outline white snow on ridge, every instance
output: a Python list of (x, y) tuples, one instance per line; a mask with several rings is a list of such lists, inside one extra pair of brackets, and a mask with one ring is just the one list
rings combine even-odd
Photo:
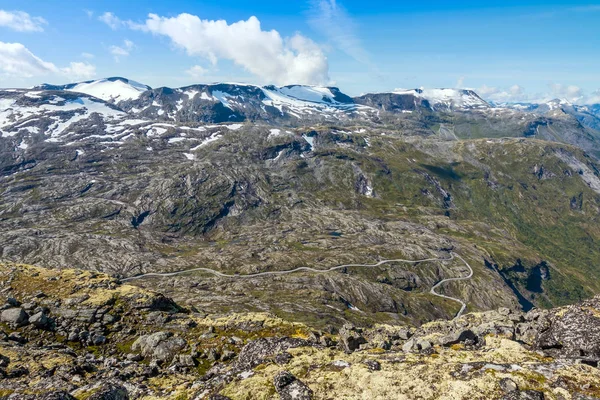
[(452, 106), (464, 108), (470, 108), (489, 107), (489, 104), (473, 92), (467, 90), (442, 88), (440, 89), (397, 89), (391, 92), (392, 94), (410, 95), (427, 100), (435, 109), (435, 106), (444, 105), (450, 107)]
[[(282, 87), (277, 89), (276, 91), (285, 96), (293, 98), (298, 100), (316, 103), (327, 103), (325, 104), (335, 103), (334, 96), (330, 89), (325, 87), (307, 86), (292, 86), (290, 87)], [(323, 100), (328, 99), (329, 101)]]
[(117, 102), (125, 100), (131, 100), (139, 98), (142, 93), (147, 90), (147, 87), (134, 81), (129, 80), (128, 83), (121, 80), (112, 80), (103, 79), (85, 83), (87, 82), (82, 82), (67, 90), (70, 91), (88, 94), (106, 101), (112, 101)]

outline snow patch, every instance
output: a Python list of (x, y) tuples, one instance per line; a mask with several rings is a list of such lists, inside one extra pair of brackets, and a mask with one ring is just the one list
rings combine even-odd
[(314, 145), (314, 137), (311, 137), (306, 135), (302, 135), (302, 136), (309, 145), (310, 146), (310, 150), (308, 151), (313, 151)]
[(138, 99), (142, 93), (149, 89), (146, 86), (134, 81), (125, 82), (121, 80), (113, 80), (103, 79), (94, 81), (80, 83), (66, 90), (76, 92), (85, 93), (103, 100), (117, 102), (125, 100), (131, 100)]

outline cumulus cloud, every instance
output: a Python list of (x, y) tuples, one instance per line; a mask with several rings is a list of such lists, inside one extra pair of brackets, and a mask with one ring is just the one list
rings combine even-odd
[(15, 78), (30, 78), (39, 76), (56, 75), (66, 76), (71, 79), (88, 79), (94, 76), (96, 72), (95, 66), (84, 62), (71, 62), (68, 67), (60, 68), (50, 62), (45, 61), (35, 55), (21, 43), (8, 43), (0, 42), (0, 76)]
[(525, 91), (524, 88), (518, 85), (514, 85), (509, 88), (490, 87), (485, 85), (475, 90), (483, 99), (498, 103), (530, 102), (531, 103), (543, 103), (555, 99), (565, 100), (571, 103), (580, 105), (587, 104), (600, 104), (600, 89), (594, 92), (588, 94), (580, 87), (573, 85), (566, 85), (558, 83), (550, 83), (548, 92), (532, 94)]
[(114, 45), (110, 47), (110, 52), (114, 57), (115, 61), (118, 62), (120, 61), (120, 57), (124, 57), (129, 56), (131, 51), (135, 46), (133, 42), (129, 40), (124, 40), (123, 44), (120, 46), (116, 46)]
[(125, 22), (123, 21), (111, 12), (105, 12), (99, 16), (98, 19), (99, 20), (109, 26), (111, 29), (116, 30), (125, 24)]
[(575, 103), (584, 100), (584, 96), (583, 91), (580, 87), (573, 85), (565, 85), (557, 83), (550, 84), (551, 94), (554, 98), (566, 99), (567, 101)]
[(47, 24), (46, 20), (40, 17), (31, 17), (28, 13), (21, 11), (10, 11), (0, 10), (0, 25), (19, 32), (43, 32), (43, 26)]
[(223, 20), (203, 20), (192, 14), (183, 14), (169, 18), (150, 13), (144, 24), (128, 24), (134, 29), (168, 37), (176, 47), (183, 49), (191, 56), (198, 56), (207, 59), (214, 65), (221, 59), (232, 61), (258, 77), (265, 82), (280, 84), (311, 84), (320, 85), (329, 83), (327, 59), (321, 47), (311, 40), (299, 34), (284, 39), (276, 30), (264, 31), (259, 21), (255, 16), (230, 24)]
[(515, 102), (528, 101), (528, 96), (522, 86), (514, 85), (507, 89), (503, 89), (495, 87), (490, 87), (484, 84), (483, 86), (475, 90), (482, 98), (486, 100), (491, 101), (498, 103), (509, 102)]
[(61, 69), (61, 73), (66, 76), (73, 80), (85, 80), (93, 78), (96, 74), (96, 67), (91, 64), (83, 62), (71, 62), (69, 66)]
[(591, 94), (587, 99), (586, 103), (589, 104), (600, 104), (600, 89), (599, 89), (595, 91), (591, 93)]
[(19, 43), (8, 43), (0, 42), (0, 70), (5, 75), (9, 76), (26, 78), (58, 72), (60, 70), (52, 63), (46, 62), (36, 56), (28, 49), (23, 45)]
[(207, 69), (199, 65), (195, 65), (184, 72), (194, 79), (199, 79), (205, 76), (208, 71)]

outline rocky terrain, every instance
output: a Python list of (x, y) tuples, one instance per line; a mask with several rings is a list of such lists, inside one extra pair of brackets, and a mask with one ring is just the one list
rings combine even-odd
[(2, 295), (0, 334), (0, 398), (12, 399), (339, 399), (592, 399), (600, 397), (600, 296), (578, 304), (549, 310), (534, 309), (526, 313), (505, 308), (488, 312), (467, 314), (457, 319), (434, 321), (420, 326), (375, 324), (366, 328), (347, 323), (322, 331), (262, 313), (207, 314), (196, 309), (183, 307), (163, 295), (124, 284), (105, 274), (73, 269), (53, 270), (18, 264), (1, 264), (0, 269), (0, 291)]
[(349, 97), (336, 88), (218, 84), (156, 89), (120, 77), (105, 80), (0, 91), (0, 304), (0, 396), (12, 398), (84, 399), (157, 398), (190, 399), (423, 398), (590, 399), (599, 397), (597, 324), (600, 288), (600, 138), (597, 106), (574, 106), (561, 101), (534, 105), (492, 105), (471, 91), (451, 89), (406, 90)]
[[(337, 89), (296, 86), (268, 87), (226, 84), (155, 90), (120, 78), (62, 86), (45, 86), (30, 90), (4, 90), (1, 95), (0, 140), (0, 259), (59, 268), (78, 267), (126, 278), (151, 272), (161, 273), (203, 268), (231, 275), (290, 270), (301, 267), (323, 270), (343, 264), (375, 264), (382, 260), (445, 259), (452, 250), (473, 266), (473, 278), (441, 284), (439, 292), (466, 302), (468, 311), (481, 311), (501, 307), (524, 310), (569, 304), (600, 293), (599, 250), (600, 168), (594, 155), (578, 147), (595, 146), (597, 133), (567, 114), (558, 117), (491, 106), (469, 90), (412, 90), (350, 98)], [(265, 312), (320, 328), (348, 320), (357, 323), (420, 323), (456, 315), (462, 305), (430, 293), (439, 281), (466, 276), (465, 264), (456, 260), (344, 268), (341, 274), (303, 272), (267, 278), (236, 279), (199, 271), (170, 277), (148, 277), (131, 283), (163, 292), (185, 305), (211, 312)]]

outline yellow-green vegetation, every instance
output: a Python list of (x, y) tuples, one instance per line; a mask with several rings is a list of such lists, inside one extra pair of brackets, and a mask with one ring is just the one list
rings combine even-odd
[[(587, 387), (583, 394), (592, 395), (600, 383), (600, 372), (595, 368), (583, 365), (565, 365), (554, 370), (551, 378), (546, 378), (540, 371), (553, 360), (540, 358), (537, 353), (528, 351), (517, 343), (504, 338), (487, 337), (485, 346), (479, 350), (450, 349), (438, 348), (433, 355), (403, 354), (390, 353), (375, 355), (371, 352), (347, 354), (330, 349), (300, 348), (288, 351), (295, 357), (285, 368), (310, 387), (315, 394), (315, 399), (341, 398), (346, 399), (486, 399), (500, 398), (503, 394), (498, 382), (503, 378), (512, 379), (522, 391), (530, 389), (544, 392), (547, 399), (571, 399), (570, 395), (562, 397), (567, 391), (553, 384), (566, 379), (573, 388)], [(251, 399), (279, 399), (272, 387), (272, 377), (283, 368), (274, 363), (255, 368), (253, 375), (248, 378), (234, 381), (221, 392), (234, 400)], [(381, 371), (371, 371), (363, 362), (375, 359), (381, 363)], [(344, 361), (350, 364), (349, 368), (331, 367), (335, 361)]]

